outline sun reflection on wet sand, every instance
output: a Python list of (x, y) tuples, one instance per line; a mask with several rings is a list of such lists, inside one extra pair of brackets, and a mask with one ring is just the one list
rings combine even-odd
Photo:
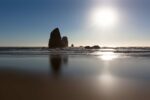
[(119, 57), (119, 54), (113, 52), (113, 50), (111, 51), (107, 51), (103, 52), (103, 51), (104, 50), (92, 53), (92, 55), (99, 56), (97, 57), (105, 61), (110, 61), (115, 59)]
[(100, 57), (102, 60), (107, 61), (108, 61), (118, 58), (118, 55), (112, 52), (103, 52), (101, 56)]
[(112, 94), (116, 86), (116, 80), (114, 76), (112, 75), (111, 74), (109, 71), (110, 70), (104, 69), (102, 73), (98, 78), (99, 83), (98, 81), (100, 88), (101, 86), (101, 89), (105, 95), (109, 95)]
[[(117, 78), (111, 74), (109, 67), (110, 68), (111, 67), (111, 62), (113, 61), (119, 57), (119, 55), (113, 52), (99, 52), (99, 54), (98, 58), (102, 60), (104, 63), (103, 62), (104, 66), (102, 72), (99, 76), (98, 78), (99, 82), (99, 84), (103, 87), (100, 89), (102, 89), (104, 93), (108, 94), (112, 94), (116, 86), (117, 80)], [(108, 61), (112, 61), (110, 62)]]
[(106, 84), (111, 84), (113, 81), (113, 76), (109, 74), (105, 73), (106, 74), (102, 74), (100, 77), (100, 81)]

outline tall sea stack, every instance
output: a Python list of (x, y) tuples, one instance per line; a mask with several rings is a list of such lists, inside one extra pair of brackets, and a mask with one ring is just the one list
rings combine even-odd
[(61, 48), (62, 47), (61, 42), (61, 37), (60, 32), (58, 28), (55, 28), (51, 33), (49, 41), (49, 48)]
[(68, 39), (65, 35), (62, 39), (61, 36), (59, 29), (60, 28), (55, 28), (51, 33), (48, 46), (50, 48), (61, 48), (68, 47)]

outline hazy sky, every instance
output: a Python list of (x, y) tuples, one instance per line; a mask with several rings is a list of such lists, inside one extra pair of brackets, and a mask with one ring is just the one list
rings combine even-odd
[[(59, 27), (62, 35), (68, 35), (70, 44), (74, 44), (75, 46), (84, 45), (92, 45), (96, 44), (104, 46), (150, 46), (150, 0), (0, 0), (0, 46), (47, 46), (48, 41), (50, 33), (55, 27)], [(106, 28), (104, 29), (100, 26), (94, 26), (92, 22), (93, 21), (92, 17), (91, 17), (93, 13), (95, 8), (99, 8), (101, 7), (112, 8), (117, 15), (117, 22), (113, 22), (113, 27)]]

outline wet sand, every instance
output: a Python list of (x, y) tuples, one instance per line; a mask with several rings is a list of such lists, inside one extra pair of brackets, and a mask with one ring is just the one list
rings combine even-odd
[(114, 87), (110, 87), (105, 84), (101, 84), (100, 82), (95, 79), (85, 78), (79, 79), (81, 78), (75, 79), (63, 79), (41, 76), (37, 77), (37, 76), (26, 75), (22, 74), (17, 74), (13, 72), (1, 72), (0, 77), (1, 80), (0, 85), (0, 99), (3, 100), (52, 100), (125, 100), (123, 99), (132, 100), (148, 100), (150, 97), (149, 92), (150, 94), (150, 88), (148, 84), (140, 84), (132, 82), (129, 82), (123, 81), (114, 85), (111, 85)]
[(80, 56), (71, 56), (59, 55), (51, 56), (53, 55), (45, 56), (47, 55), (41, 56), (11, 56), (0, 57), (0, 69), (1, 67), (0, 74), (0, 100), (59, 100), (150, 100), (150, 93), (149, 64), (150, 58), (137, 58), (133, 57), (108, 59), (99, 59), (102, 57), (92, 56), (88, 56), (84, 55)]

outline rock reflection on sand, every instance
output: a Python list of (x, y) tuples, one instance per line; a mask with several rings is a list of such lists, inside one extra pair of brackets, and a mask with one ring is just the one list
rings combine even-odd
[(68, 60), (68, 55), (64, 55), (56, 54), (54, 55), (49, 55), (49, 64), (53, 73), (53, 74), (57, 75), (60, 74), (61, 70), (61, 67), (63, 67), (63, 65), (67, 66)]

